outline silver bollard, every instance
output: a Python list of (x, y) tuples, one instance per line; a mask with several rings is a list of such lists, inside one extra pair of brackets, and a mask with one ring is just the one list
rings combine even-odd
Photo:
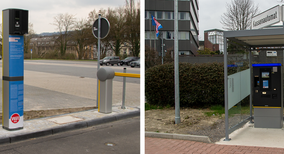
[(98, 111), (102, 113), (111, 113), (112, 111), (112, 94), (113, 80), (115, 73), (113, 69), (108, 67), (103, 67), (105, 68), (100, 68), (97, 72), (97, 78), (98, 76), (100, 86), (99, 87), (99, 96)]
[[(123, 77), (123, 92), (122, 96), (123, 94), (122, 101), (122, 105), (121, 109), (126, 109), (125, 104), (125, 93), (126, 81), (126, 77)], [(126, 73), (126, 68), (124, 68), (123, 73)]]

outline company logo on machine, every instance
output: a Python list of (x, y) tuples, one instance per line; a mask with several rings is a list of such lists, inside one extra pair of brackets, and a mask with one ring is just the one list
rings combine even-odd
[(11, 122), (15, 124), (19, 122), (20, 118), (20, 115), (18, 113), (14, 113), (11, 117)]

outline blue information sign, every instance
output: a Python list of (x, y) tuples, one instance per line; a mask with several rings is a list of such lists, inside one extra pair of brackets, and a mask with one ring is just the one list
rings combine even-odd
[(9, 76), (12, 77), (16, 77), (23, 76), (24, 74), (24, 68), (23, 64), (24, 52), (23, 53), (24, 45), (24, 36), (20, 35), (10, 35), (9, 38)]

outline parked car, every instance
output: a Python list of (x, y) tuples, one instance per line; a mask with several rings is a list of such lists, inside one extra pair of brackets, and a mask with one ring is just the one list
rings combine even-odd
[(130, 62), (135, 61), (141, 58), (139, 57), (128, 57), (120, 61), (120, 64), (121, 66), (125, 64), (125, 65), (129, 66)]
[(105, 64), (106, 65), (108, 66), (111, 65), (113, 66), (114, 64), (119, 65), (120, 63), (120, 58), (117, 56), (109, 56), (107, 57), (106, 57), (100, 60), (100, 64), (101, 66)]
[(135, 66), (140, 67), (140, 59), (136, 60), (138, 61), (134, 61), (130, 62), (130, 66), (133, 67), (137, 67)]

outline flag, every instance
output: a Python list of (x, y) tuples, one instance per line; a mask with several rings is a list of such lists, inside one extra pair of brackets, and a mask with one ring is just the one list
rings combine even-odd
[(155, 19), (156, 18), (152, 16), (152, 25), (154, 25), (156, 29), (156, 35), (158, 38), (159, 34), (159, 29), (162, 28), (163, 28), (161, 24)]

